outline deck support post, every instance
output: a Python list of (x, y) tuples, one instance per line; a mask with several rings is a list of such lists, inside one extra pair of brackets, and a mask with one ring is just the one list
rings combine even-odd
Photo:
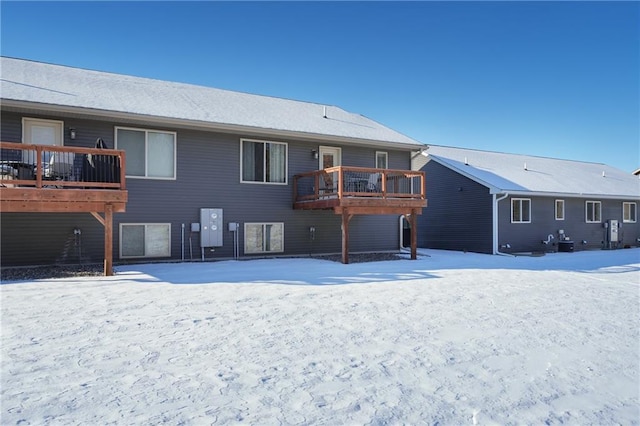
[(341, 225), (342, 233), (342, 264), (349, 264), (349, 258), (348, 254), (349, 248), (348, 249), (349, 243), (349, 233), (348, 226), (349, 222), (353, 215), (348, 213), (348, 209), (342, 209), (342, 227)]
[(106, 204), (104, 207), (104, 277), (110, 277), (113, 273), (113, 204)]
[(409, 219), (411, 235), (411, 260), (417, 260), (417, 219), (418, 211), (417, 209), (413, 209), (410, 214)]
[(104, 238), (104, 252), (104, 276), (113, 276), (113, 204), (105, 204), (104, 231), (105, 231)]

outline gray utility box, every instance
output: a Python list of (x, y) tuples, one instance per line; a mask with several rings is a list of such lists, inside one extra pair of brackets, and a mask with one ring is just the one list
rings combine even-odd
[(200, 225), (201, 247), (219, 247), (223, 245), (223, 213), (222, 209), (212, 209), (202, 208), (200, 211)]
[(618, 243), (619, 239), (619, 224), (618, 220), (617, 220), (612, 219), (607, 221), (606, 226), (608, 228), (607, 235), (608, 242)]

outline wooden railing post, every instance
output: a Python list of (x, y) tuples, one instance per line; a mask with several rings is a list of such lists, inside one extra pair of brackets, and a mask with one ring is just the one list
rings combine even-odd
[(126, 161), (126, 152), (124, 151), (120, 151), (119, 155), (120, 167), (120, 178), (119, 182), (121, 191), (126, 189), (126, 167), (125, 169)]
[(36, 165), (36, 188), (42, 188), (43, 174), (42, 158), (43, 152), (43, 147), (41, 146), (36, 146), (36, 159), (35, 157)]

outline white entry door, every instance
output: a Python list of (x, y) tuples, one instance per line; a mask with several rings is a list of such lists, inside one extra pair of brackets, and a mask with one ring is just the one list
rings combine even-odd
[(324, 146), (320, 146), (319, 149), (320, 156), (319, 157), (319, 169), (323, 169), (341, 165), (341, 148), (335, 147)]
[[(63, 122), (59, 121), (25, 118), (23, 120), (23, 143), (30, 144), (61, 146), (63, 145)], [(22, 158), (25, 163), (36, 164), (35, 158)], [(40, 160), (46, 164), (49, 161), (48, 154), (45, 154), (45, 158)], [(34, 157), (35, 153), (24, 151), (24, 155)]]

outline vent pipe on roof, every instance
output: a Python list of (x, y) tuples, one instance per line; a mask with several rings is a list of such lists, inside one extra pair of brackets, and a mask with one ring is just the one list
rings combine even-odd
[(466, 155), (464, 158), (464, 164), (467, 165), (468, 165), (468, 161)]
[(525, 171), (528, 170), (526, 161), (524, 164), (524, 169)]
[(327, 118), (327, 111), (326, 106), (323, 106), (323, 118)]
[(606, 177), (605, 171), (602, 171), (602, 177)]

